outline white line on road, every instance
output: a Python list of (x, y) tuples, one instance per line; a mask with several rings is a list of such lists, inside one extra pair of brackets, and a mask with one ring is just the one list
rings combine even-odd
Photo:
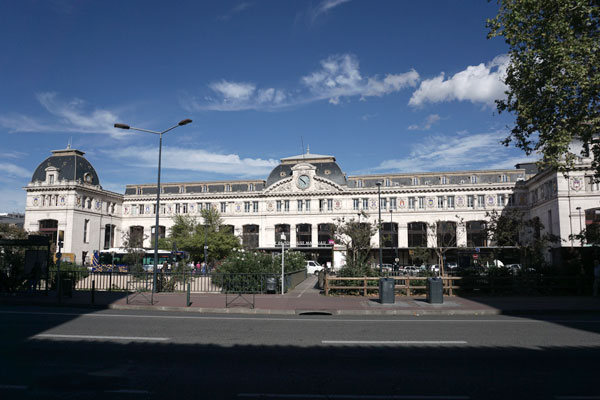
[(353, 340), (344, 341), (342, 340), (322, 340), (321, 343), (324, 344), (365, 344), (370, 345), (374, 344), (379, 345), (383, 344), (394, 345), (413, 345), (417, 344), (436, 345), (445, 345), (452, 344), (450, 345), (461, 344), (467, 344), (467, 341), (385, 341), (381, 341)]
[(375, 323), (381, 322), (404, 323), (419, 323), (423, 322), (438, 323), (526, 323), (534, 324), (545, 323), (579, 323), (600, 324), (600, 320), (552, 320), (508, 319), (423, 319), (416, 317), (410, 319), (372, 319), (368, 318), (362, 319), (315, 318), (310, 318), (298, 317), (294, 318), (266, 317), (239, 317), (221, 316), (217, 317), (200, 315), (196, 316), (151, 315), (123, 314), (95, 313), (87, 313), (39, 312), (5, 311), (0, 311), (0, 314), (45, 315), (55, 315), (75, 317), (128, 318), (169, 319), (194, 320), (233, 320), (256, 321), (317, 322), (325, 322), (334, 323), (338, 322)]
[(53, 339), (51, 338), (78, 339), (104, 340), (123, 340), (146, 341), (165, 341), (170, 338), (158, 337), (138, 337), (116, 336), (107, 336), (85, 335), (77, 335), (55, 334), (39, 334), (31, 337), (35, 339), (38, 338), (44, 339), (47, 338)]
[(461, 400), (470, 399), (470, 396), (458, 395), (356, 395), (334, 394), (329, 394), (325, 395), (321, 394), (290, 394), (268, 393), (239, 393), (237, 397), (256, 398), (279, 398), (302, 399), (366, 399), (385, 400), (389, 399), (404, 400), (441, 400), (445, 399), (450, 400)]
[(560, 400), (594, 400), (600, 399), (600, 395), (588, 396), (577, 396), (573, 395), (571, 396), (555, 396), (555, 399)]

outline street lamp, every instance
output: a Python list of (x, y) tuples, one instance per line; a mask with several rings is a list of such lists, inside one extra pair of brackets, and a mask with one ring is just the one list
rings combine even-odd
[(286, 235), (282, 233), (280, 237), (282, 249), (282, 253), (281, 270), (281, 294), (284, 295), (284, 253), (285, 247)]
[[(399, 262), (398, 253), (398, 236), (396, 236), (396, 240), (392, 243), (394, 247), (395, 251), (395, 256), (394, 263), (398, 263)], [(393, 214), (393, 210), (391, 207), (391, 203), (390, 206), (390, 221), (392, 241), (394, 238), (394, 233)]]
[(581, 212), (581, 207), (576, 207), (576, 209), (578, 212), (579, 220), (580, 230), (579, 235), (580, 233), (580, 244), (583, 248), (583, 242), (582, 229)]
[(381, 182), (377, 182), (376, 185), (378, 188), (378, 204), (379, 218), (378, 225), (379, 247), (379, 260), (380, 270), (383, 271), (382, 252), (381, 230), (381, 196), (380, 198), (381, 192)]
[(151, 297), (151, 302), (153, 305), (153, 294), (154, 296), (157, 280), (158, 249), (159, 231), (160, 198), (161, 186), (160, 188), (161, 165), (162, 141), (162, 135), (180, 126), (187, 125), (193, 121), (190, 119), (184, 119), (177, 124), (161, 132), (138, 128), (132, 127), (126, 124), (119, 123), (115, 123), (114, 126), (116, 128), (129, 130), (130, 129), (159, 135), (159, 147), (158, 168), (157, 189), (156, 210), (155, 229), (154, 252), (153, 283)]

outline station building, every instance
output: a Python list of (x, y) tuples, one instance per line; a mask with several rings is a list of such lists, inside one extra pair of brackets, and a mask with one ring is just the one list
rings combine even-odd
[[(29, 184), (25, 187), (27, 198), (24, 229), (50, 236), (54, 243), (62, 242), (62, 253), (73, 253), (77, 263), (88, 261), (93, 251), (119, 247), (126, 234), (147, 248), (153, 248), (156, 211), (160, 213), (159, 237), (165, 237), (173, 223), (172, 217), (179, 214), (201, 217), (202, 209), (209, 208), (218, 210), (225, 224), (246, 247), (267, 250), (281, 249), (282, 236), (291, 249), (306, 252), (323, 262), (332, 261), (335, 245), (330, 225), (338, 220), (368, 222), (376, 222), (381, 212), (381, 229), (384, 263), (410, 264), (411, 249), (418, 247), (433, 247), (447, 235), (455, 237), (455, 258), (494, 246), (483, 233), (487, 213), (494, 210), (500, 213), (510, 208), (522, 209), (528, 218), (539, 218), (546, 230), (562, 239), (554, 248), (585, 245), (569, 238), (600, 218), (600, 188), (593, 178), (590, 159), (580, 158), (567, 176), (551, 169), (538, 171), (535, 164), (519, 164), (514, 169), (365, 175), (347, 176), (332, 156), (308, 153), (282, 159), (266, 179), (178, 182), (161, 183), (160, 210), (156, 209), (157, 184), (128, 184), (124, 194), (102, 189), (99, 176), (82, 151), (68, 148), (55, 151), (37, 167)], [(377, 233), (371, 240), (374, 251), (379, 252), (379, 237)], [(431, 224), (437, 226), (437, 232), (431, 234)], [(549, 252), (549, 261), (553, 261), (554, 252)]]

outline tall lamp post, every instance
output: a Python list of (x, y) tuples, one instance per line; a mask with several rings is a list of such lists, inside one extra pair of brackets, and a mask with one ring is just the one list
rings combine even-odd
[(380, 270), (383, 271), (382, 252), (381, 228), (381, 195), (380, 197), (381, 191), (381, 182), (377, 182), (376, 184), (378, 188), (378, 205), (379, 217), (378, 226), (379, 248), (379, 262)]
[[(395, 252), (395, 257), (394, 262), (396, 265), (399, 261), (398, 252), (398, 235), (396, 235), (396, 239), (393, 243), (394, 248)], [(392, 235), (392, 241), (394, 237), (393, 212), (393, 210), (390, 204), (390, 223)]]
[(578, 212), (579, 221), (580, 229), (579, 236), (580, 234), (580, 244), (582, 248), (583, 246), (583, 242), (582, 229), (581, 212), (581, 207), (576, 207), (576, 209)]
[(151, 304), (153, 304), (153, 294), (154, 296), (157, 280), (158, 249), (159, 231), (160, 198), (161, 186), (160, 188), (161, 165), (162, 141), (162, 135), (180, 126), (187, 125), (193, 121), (190, 119), (184, 119), (177, 124), (161, 132), (138, 128), (132, 127), (126, 124), (119, 123), (115, 123), (114, 126), (116, 128), (129, 130), (130, 129), (159, 135), (159, 146), (158, 169), (157, 188), (156, 211), (155, 229), (154, 252), (153, 284), (152, 286)]

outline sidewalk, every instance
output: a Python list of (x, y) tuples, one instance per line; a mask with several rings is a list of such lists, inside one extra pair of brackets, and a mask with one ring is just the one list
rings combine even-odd
[[(66, 306), (79, 306), (116, 309), (125, 309), (211, 313), (297, 315), (476, 315), (576, 313), (587, 313), (600, 312), (600, 298), (564, 296), (548, 297), (452, 297), (444, 296), (444, 304), (429, 304), (424, 297), (412, 297), (396, 296), (394, 304), (380, 304), (377, 297), (347, 296), (324, 296), (315, 288), (316, 278), (311, 276), (287, 294), (262, 294), (254, 296), (254, 308), (252, 308), (252, 295), (245, 295), (236, 299), (236, 295), (229, 295), (213, 293), (203, 294), (190, 294), (191, 305), (186, 308), (186, 293), (155, 293), (153, 305), (149, 303), (150, 293), (129, 295), (129, 305), (127, 301), (127, 294), (120, 292), (96, 292), (93, 306), (90, 292), (82, 291), (74, 292), (72, 297), (63, 297), (60, 304)], [(58, 305), (57, 293), (51, 293), (47, 296), (43, 294), (0, 296), (0, 305)], [(234, 302), (226, 308), (226, 302)]]

